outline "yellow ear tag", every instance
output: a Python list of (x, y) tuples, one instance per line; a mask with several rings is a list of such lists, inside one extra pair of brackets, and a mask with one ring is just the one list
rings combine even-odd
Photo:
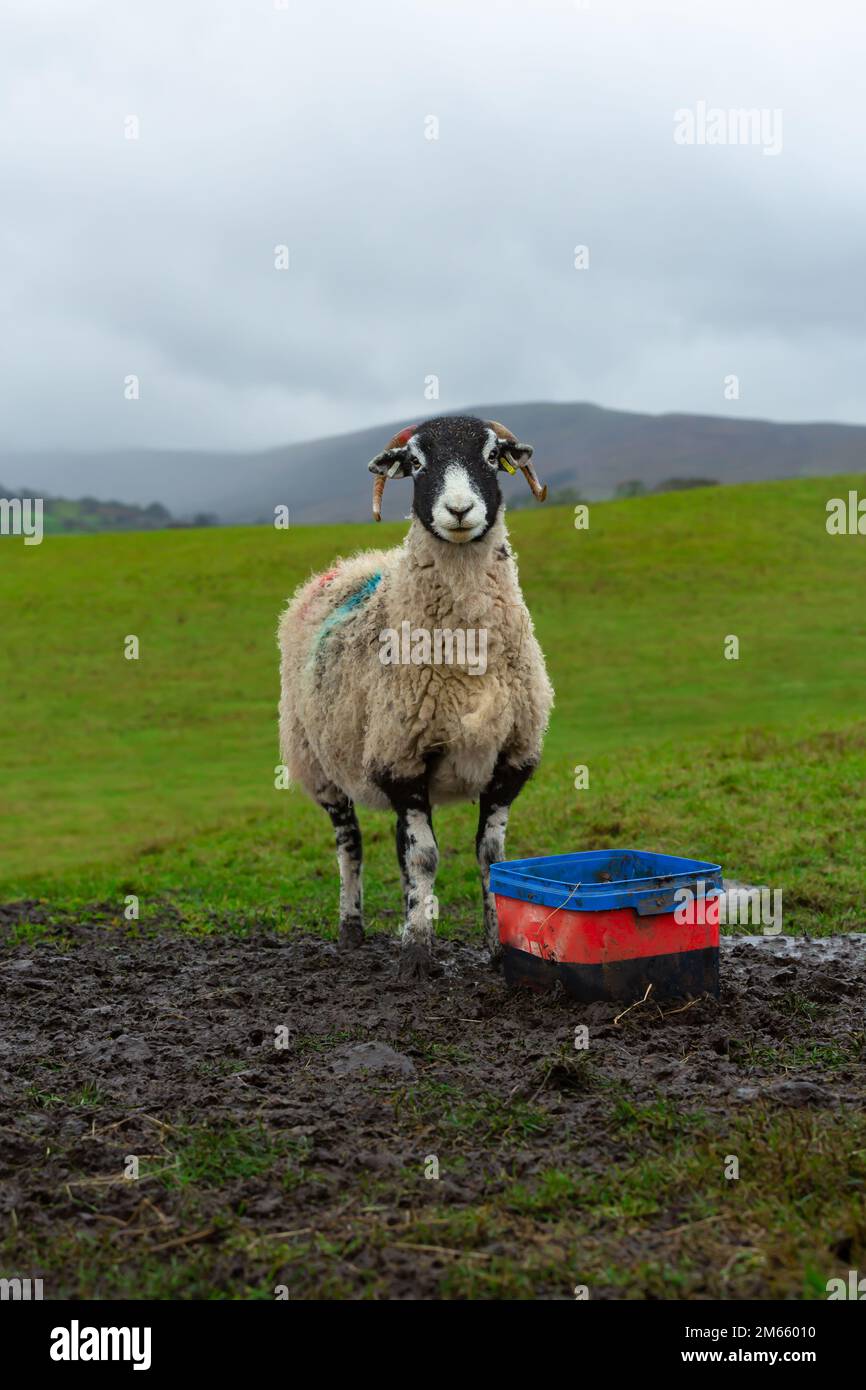
[(509, 474), (514, 475), (516, 474), (516, 469), (507, 454), (501, 454), (501, 461), (503, 466)]

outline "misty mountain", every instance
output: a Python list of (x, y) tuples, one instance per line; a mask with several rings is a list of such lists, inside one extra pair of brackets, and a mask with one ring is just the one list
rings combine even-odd
[[(536, 470), (552, 490), (569, 486), (591, 501), (613, 495), (622, 485), (638, 480), (648, 491), (671, 478), (705, 479), (728, 483), (866, 471), (866, 427), (824, 423), (795, 424), (688, 414), (653, 415), (610, 410), (587, 403), (526, 403), (469, 407), (466, 412), (504, 421), (519, 438), (534, 445)], [(138, 506), (159, 502), (179, 518), (207, 512), (225, 523), (270, 521), (276, 505), (287, 504), (293, 523), (369, 520), (372, 480), (365, 465), (407, 421), (398, 420), (351, 433), (249, 453), (160, 450), (122, 450), (88, 453), (6, 452), (0, 456), (0, 474), (30, 496), (51, 490), (69, 495), (109, 496)], [(382, 515), (394, 519), (408, 510), (408, 487), (397, 480), (386, 489)], [(522, 479), (504, 479), (505, 496), (522, 500)]]

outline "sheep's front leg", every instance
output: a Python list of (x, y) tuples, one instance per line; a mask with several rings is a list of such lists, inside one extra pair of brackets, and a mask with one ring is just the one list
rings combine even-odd
[(476, 852), (481, 873), (485, 939), (492, 964), (498, 964), (501, 955), (494, 895), (490, 892), (490, 865), (504, 859), (506, 834), (511, 805), (535, 769), (535, 763), (516, 765), (509, 762), (507, 755), (500, 754), (489, 783), (480, 796), (479, 820), (476, 838)]
[(397, 814), (397, 849), (406, 884), (405, 906), (406, 910), (402, 938), (400, 973), (405, 978), (423, 978), (429, 974), (433, 964), (433, 899), (439, 855), (429, 807), (411, 807)]
[(362, 901), (362, 838), (353, 802), (334, 787), (330, 794), (320, 797), (320, 803), (330, 816), (335, 832), (337, 856), (340, 873), (340, 912), (339, 945), (341, 949), (351, 949), (361, 945), (364, 935)]
[(397, 816), (396, 835), (397, 852), (404, 892), (405, 919), (402, 934), (400, 973), (402, 978), (419, 979), (429, 975), (433, 960), (433, 896), (439, 856), (437, 843), (433, 828), (429, 794), (428, 775), (426, 771), (417, 777), (401, 779), (380, 775), (376, 781), (386, 794)]

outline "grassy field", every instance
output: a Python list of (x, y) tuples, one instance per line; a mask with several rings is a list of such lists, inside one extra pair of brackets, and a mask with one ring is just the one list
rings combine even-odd
[[(572, 1013), (505, 997), (499, 981), (474, 984), (465, 943), (479, 939), (473, 807), (438, 813), (440, 923), (458, 970), (415, 1005), (363, 975), (376, 954), (340, 967), (362, 1002), (341, 1022), (318, 956), (282, 996), (271, 949), (244, 956), (249, 930), (264, 927), (290, 945), (336, 935), (337, 883), (330, 822), (295, 790), (276, 790), (277, 614), (297, 583), (341, 554), (398, 540), (402, 526), (239, 529), (66, 537), (0, 547), (0, 918), (20, 994), (9, 998), (13, 1020), (35, 1000), (45, 1016), (6, 1078), (25, 1109), (0, 1135), (8, 1163), (26, 1164), (33, 1195), (0, 1236), (0, 1269), (44, 1270), (68, 1294), (264, 1298), (285, 1277), (297, 1296), (393, 1296), (410, 1263), (423, 1297), (567, 1297), (581, 1277), (610, 1296), (823, 1297), (826, 1278), (865, 1258), (863, 1115), (836, 1100), (862, 1083), (864, 1039), (855, 965), (832, 1001), (820, 971), (800, 984), (770, 962), (759, 979), (744, 962), (722, 1010), (600, 1028), (608, 1041), (582, 1067), (569, 1047)], [(820, 936), (866, 927), (866, 539), (826, 535), (825, 501), (863, 482), (848, 478), (689, 491), (592, 505), (589, 531), (577, 531), (568, 507), (520, 511), (510, 524), (523, 583), (558, 696), (541, 769), (512, 813), (511, 857), (622, 845), (719, 860), (728, 876), (783, 889), (785, 931)], [(325, 1062), (346, 1041), (385, 1037), (416, 1058), (417, 1078), (398, 1087), (381, 1078), (367, 1095), (333, 1083)], [(362, 811), (369, 927), (394, 931), (400, 890), (390, 817)], [(294, 1000), (300, 1033), (290, 1078), (277, 1087), (259, 1013), (278, 1019)], [(808, 1107), (789, 1112), (760, 1098), (731, 1100), (735, 1080), (769, 1086), (793, 1077), (815, 1081)], [(453, 1189), (439, 1202), (417, 1175), (431, 1144), (450, 1154)], [(129, 1150), (147, 1155), (135, 1198), (116, 1176)], [(140, 897), (137, 955), (121, 928), (124, 895)], [(98, 1053), (109, 980), (117, 982), (109, 1053)], [(730, 1073), (722, 1110), (701, 1089), (717, 1067)], [(721, 1165), (726, 1152), (745, 1154), (735, 1201)], [(378, 1145), (395, 1164), (387, 1173), (354, 1152)], [(438, 991), (455, 1000), (459, 979), (459, 1034)], [(286, 1210), (273, 1217), (265, 1181), (273, 1181)], [(63, 970), (74, 955), (67, 1025)], [(574, 790), (577, 764), (589, 766), (589, 789)], [(488, 1038), (482, 1066), (466, 1039)], [(139, 638), (139, 660), (123, 657), (129, 635)], [(160, 1038), (160, 1075), (145, 1057)], [(729, 636), (739, 638), (739, 659), (724, 657)], [(311, 1138), (307, 1119), (330, 1114)]]
[[(557, 701), (541, 771), (514, 811), (509, 852), (522, 855), (626, 844), (720, 860), (727, 874), (783, 888), (788, 930), (836, 931), (861, 920), (863, 831), (866, 824), (866, 546), (859, 537), (829, 537), (824, 528), (825, 500), (856, 484), (855, 478), (711, 489), (594, 505), (589, 531), (575, 531), (568, 508), (522, 512), (511, 523), (523, 582), (556, 687)], [(34, 896), (62, 904), (120, 901), (126, 891), (139, 894), (144, 921), (170, 898), (187, 919), (205, 925), (263, 917), (332, 929), (337, 899), (327, 818), (296, 791), (275, 789), (276, 617), (288, 594), (312, 571), (360, 546), (397, 540), (400, 526), (228, 530), (52, 538), (40, 548), (5, 543), (0, 555), (2, 827), (1, 900)], [(464, 806), (440, 812), (442, 933), (475, 920), (474, 809)], [(397, 904), (398, 882), (387, 816), (365, 815), (370, 919)], [(589, 790), (573, 790), (575, 765), (589, 766)], [(724, 659), (725, 637), (739, 638), (739, 660)], [(124, 659), (124, 638), (139, 638), (140, 658)]]

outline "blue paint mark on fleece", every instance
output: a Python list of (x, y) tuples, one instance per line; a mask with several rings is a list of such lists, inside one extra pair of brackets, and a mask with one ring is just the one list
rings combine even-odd
[(359, 588), (348, 595), (328, 616), (322, 624), (317, 634), (311, 654), (312, 661), (326, 637), (356, 609), (372, 595), (380, 584), (382, 577), (381, 572), (376, 572), (367, 579)]

